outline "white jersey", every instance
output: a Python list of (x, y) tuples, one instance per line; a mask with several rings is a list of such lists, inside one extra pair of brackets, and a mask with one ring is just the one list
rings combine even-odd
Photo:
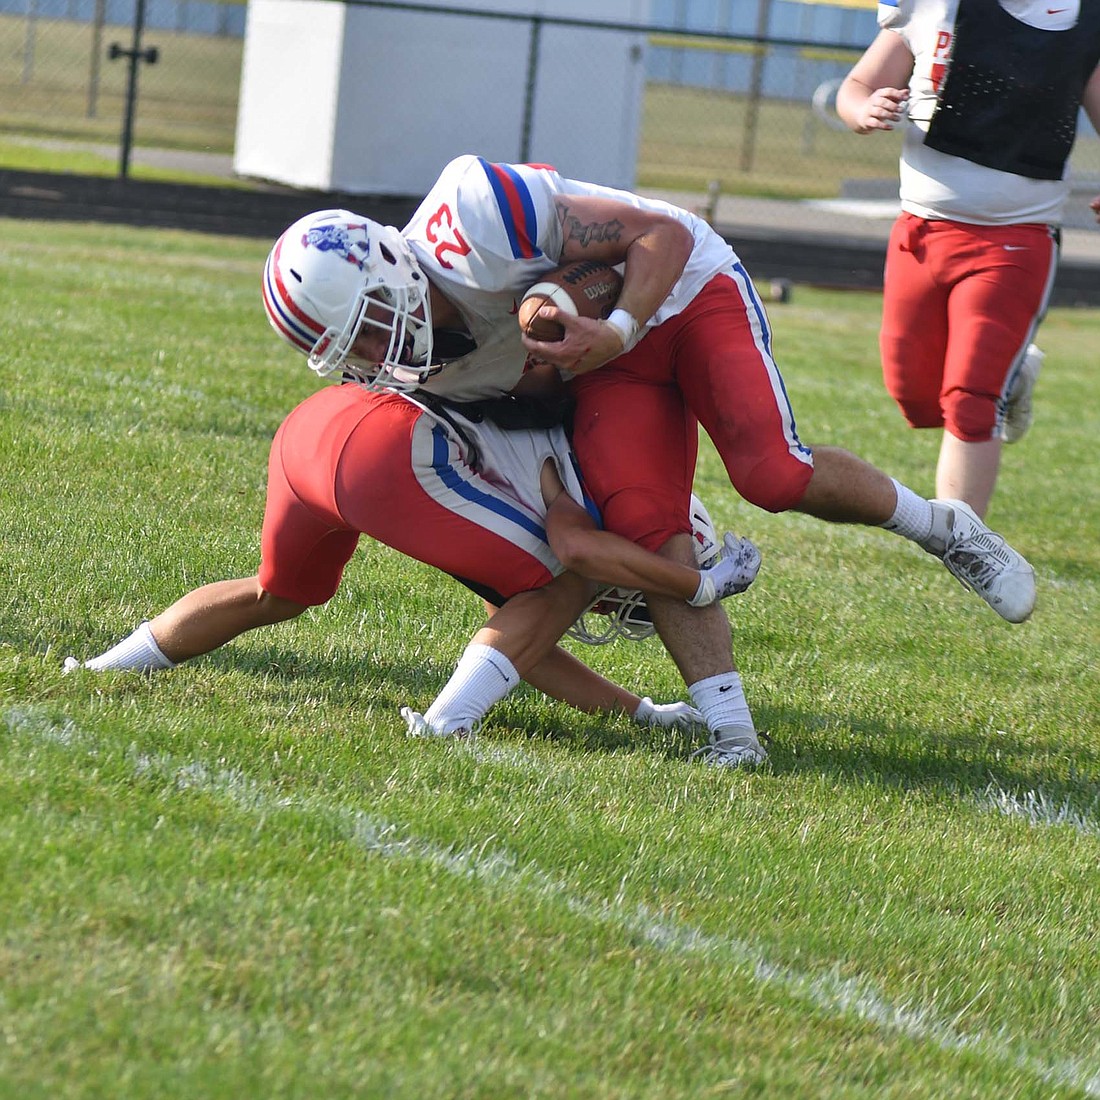
[(598, 195), (674, 216), (692, 231), (696, 244), (684, 272), (665, 301), (643, 328), (653, 327), (682, 311), (711, 277), (738, 261), (732, 249), (702, 218), (674, 206), (618, 190), (566, 179), (550, 167), (493, 163), (471, 154), (451, 160), (402, 232), (427, 276), (460, 311), (477, 349), (450, 363), (425, 383), (422, 389), (458, 401), (481, 399), (510, 391), (522, 377), (527, 357), (516, 318), (520, 300), (527, 289), (562, 261), (563, 231), (554, 202), (563, 195)]
[[(1066, 180), (1038, 180), (987, 167), (929, 148), (924, 141), (951, 58), (955, 23), (960, 0), (894, 0), (878, 3), (878, 25), (900, 34), (914, 57), (908, 113), (911, 125), (906, 129), (900, 163), (900, 193), (902, 209), (919, 217), (988, 225), (1031, 223), (1060, 224), (1069, 189)], [(998, 0), (1002, 9), (1019, 21), (1043, 30), (1063, 30), (1076, 24), (1080, 0), (1063, 0), (1055, 6), (1039, 0)]]
[[(452, 407), (443, 418), (412, 394), (400, 395), (423, 410), (437, 428), (416, 434), (413, 445), (413, 471), (424, 492), (440, 505), (461, 514), (536, 557), (555, 577), (565, 570), (551, 550), (545, 532), (546, 506), (539, 478), (546, 462), (552, 462), (567, 495), (600, 523), (598, 510), (584, 489), (575, 457), (563, 428), (533, 429), (504, 429), (488, 420), (473, 421)], [(444, 460), (439, 449), (444, 436), (457, 449)]]

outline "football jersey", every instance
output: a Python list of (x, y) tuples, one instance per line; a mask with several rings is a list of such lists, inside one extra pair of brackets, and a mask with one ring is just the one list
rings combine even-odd
[(564, 240), (555, 202), (560, 196), (593, 195), (624, 201), (635, 207), (668, 213), (689, 227), (696, 243), (684, 272), (665, 301), (643, 328), (651, 327), (680, 312), (710, 278), (737, 261), (733, 250), (702, 218), (664, 202), (642, 198), (631, 193), (567, 179), (548, 166), (493, 163), (477, 156), (465, 155), (449, 162), (402, 232), (430, 280), (459, 309), (477, 347), (471, 353), (449, 362), (421, 388), (456, 401), (476, 400), (509, 392), (522, 377), (527, 359), (516, 316), (524, 292), (547, 272), (560, 265)]
[[(575, 458), (563, 427), (531, 430), (503, 429), (487, 419), (470, 420), (457, 409), (448, 409), (448, 422), (441, 420), (431, 408), (417, 400), (415, 393), (400, 395), (424, 410), (448, 435), (456, 428), (473, 443), (477, 452), (476, 476), (500, 491), (541, 523), (547, 509), (543, 500), (540, 475), (547, 460), (552, 462), (567, 494), (599, 523), (598, 511), (584, 489)], [(562, 567), (553, 557), (547, 561), (555, 575)], [(428, 460), (423, 465), (432, 465), (435, 460)]]
[[(908, 113), (910, 124), (905, 133), (900, 166), (900, 193), (902, 209), (919, 217), (953, 220), (975, 224), (1060, 223), (1069, 186), (1064, 179), (1036, 179), (992, 168), (933, 149), (924, 142), (950, 65), (960, 0), (892, 0), (878, 4), (878, 25), (901, 35), (914, 58)], [(1067, 0), (1055, 6), (1035, 0), (998, 0), (1002, 10), (1016, 20), (1038, 30), (1059, 31), (1075, 27), (1080, 9), (1079, 0)]]

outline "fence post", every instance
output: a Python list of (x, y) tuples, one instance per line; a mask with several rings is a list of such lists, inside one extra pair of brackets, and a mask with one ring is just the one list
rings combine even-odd
[(136, 0), (131, 49), (126, 50), (116, 43), (111, 44), (108, 53), (109, 60), (116, 60), (121, 57), (128, 58), (128, 77), (120, 155), (119, 176), (124, 179), (128, 177), (132, 143), (133, 117), (136, 106), (137, 90), (137, 73), (139, 61), (145, 61), (150, 64), (156, 63), (159, 55), (157, 47), (141, 48), (141, 41), (144, 25), (146, 0)]
[(26, 10), (27, 18), (24, 41), (22, 76), (21, 82), (25, 84), (30, 82), (33, 76), (37, 22), (37, 5), (36, 0), (27, 0), (27, 6)]
[(765, 57), (763, 41), (767, 36), (770, 23), (772, 0), (759, 0), (758, 15), (750, 82), (749, 98), (747, 103), (744, 139), (742, 148), (741, 169), (746, 172), (751, 171), (754, 157), (755, 141), (760, 101), (762, 93)]
[(92, 36), (88, 96), (87, 100), (86, 117), (94, 119), (97, 115), (98, 96), (100, 77), (100, 61), (105, 13), (106, 0), (95, 0)]
[(540, 42), (543, 21), (541, 17), (535, 16), (531, 20), (527, 73), (519, 160), (524, 164), (531, 160), (530, 150), (532, 124), (537, 76), (540, 54)]

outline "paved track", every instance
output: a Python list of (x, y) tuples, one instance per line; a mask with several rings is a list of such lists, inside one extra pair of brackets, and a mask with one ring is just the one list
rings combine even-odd
[[(0, 170), (0, 216), (150, 225), (273, 239), (292, 221), (311, 210), (335, 206), (350, 208), (387, 224), (402, 225), (417, 204), (418, 196), (369, 196), (271, 186), (257, 190), (240, 187), (199, 186), (48, 173)], [(835, 200), (770, 200), (727, 195), (711, 197), (673, 192), (649, 192), (705, 214), (736, 249), (755, 279), (830, 286), (872, 289), (880, 287), (886, 239), (897, 207), (896, 200), (884, 196), (892, 185), (884, 181), (868, 195)], [(1100, 190), (1100, 182), (1075, 193), (1063, 239), (1062, 261), (1054, 293), (1054, 304), (1100, 306), (1100, 227), (1094, 224), (1086, 200)], [(203, 174), (215, 179), (232, 177), (231, 157), (135, 148), (133, 162)], [(91, 150), (116, 156), (112, 148)]]

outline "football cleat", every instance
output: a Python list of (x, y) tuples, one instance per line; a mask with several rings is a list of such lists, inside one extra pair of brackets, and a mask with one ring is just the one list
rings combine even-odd
[(1020, 367), (1006, 399), (1003, 426), (1003, 438), (1006, 443), (1018, 442), (1027, 432), (1031, 425), (1033, 412), (1032, 403), (1034, 388), (1041, 369), (1044, 353), (1034, 344), (1029, 344)]
[(767, 753), (760, 740), (763, 735), (749, 727), (724, 727), (713, 733), (709, 742), (691, 754), (691, 759), (698, 759), (711, 766), (728, 768), (753, 767), (763, 763), (767, 758)]
[(445, 738), (472, 739), (477, 731), (467, 722), (446, 722), (442, 729), (436, 728), (420, 713), (408, 707), (401, 707), (400, 713), (407, 723), (407, 735), (411, 737), (424, 738)]
[(946, 536), (941, 554), (936, 547), (929, 551), (938, 554), (946, 567), (964, 586), (977, 594), (1003, 618), (1012, 623), (1024, 622), (1032, 613), (1036, 599), (1034, 568), (998, 534), (989, 529), (965, 503), (958, 499), (932, 500), (937, 526), (946, 523)]

